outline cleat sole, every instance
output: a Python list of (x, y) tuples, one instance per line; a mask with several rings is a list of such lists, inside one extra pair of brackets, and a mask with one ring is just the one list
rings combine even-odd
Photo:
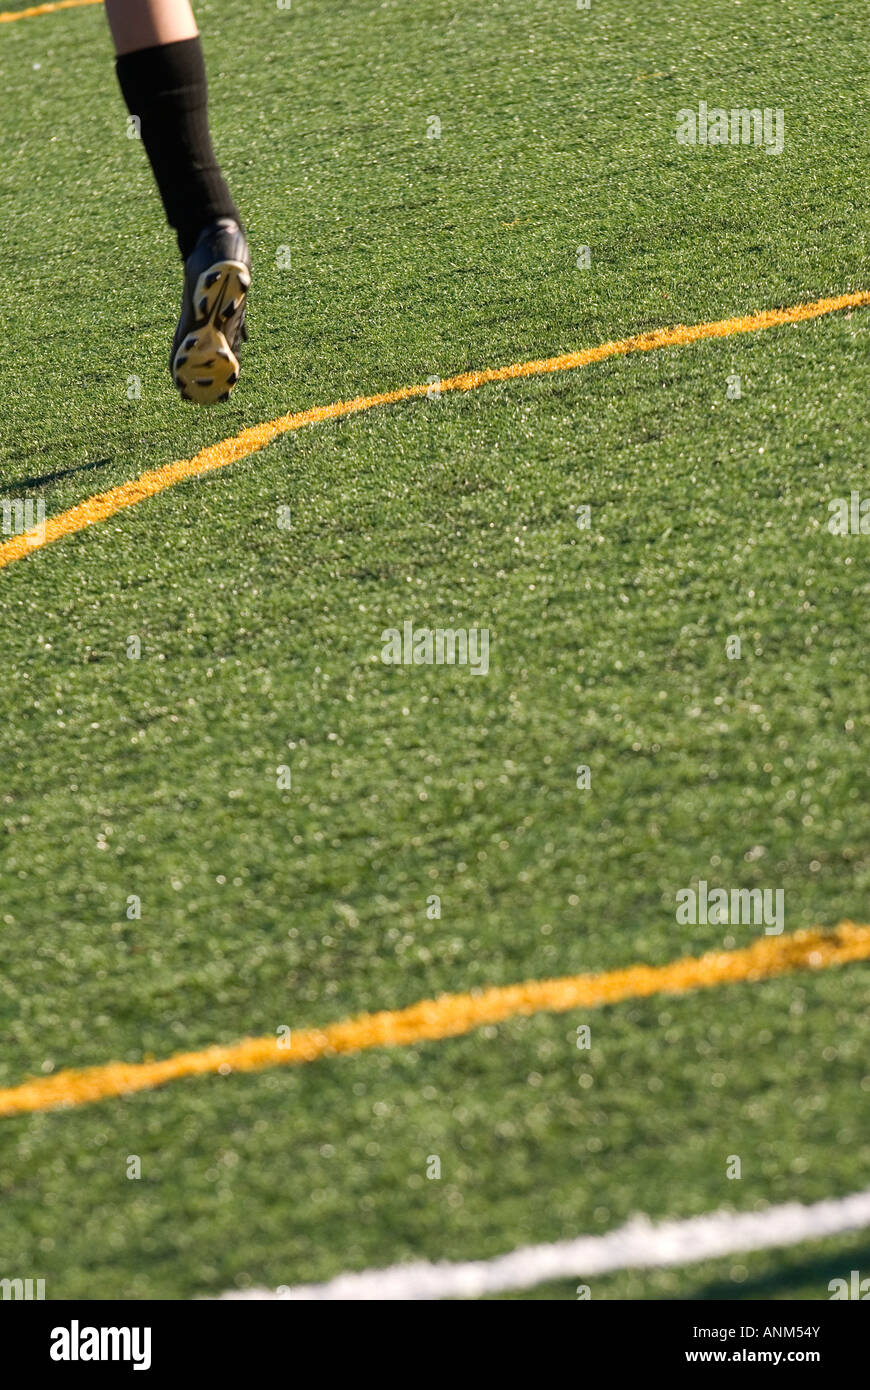
[(192, 298), (198, 315), (197, 320), (181, 344), (171, 364), (172, 377), (183, 398), (203, 405), (227, 400), (239, 376), (239, 361), (229, 344), (238, 338), (245, 309), (247, 291), (250, 286), (250, 274), (242, 262), (224, 261), (216, 263), (200, 274)]

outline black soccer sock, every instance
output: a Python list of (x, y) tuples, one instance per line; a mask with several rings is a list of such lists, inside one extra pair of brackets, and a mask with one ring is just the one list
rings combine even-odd
[(141, 134), (169, 223), (175, 230), (183, 259), (188, 257), (203, 227), (223, 216), (241, 220), (214, 155), (208, 124), (206, 70), (199, 36), (124, 54), (116, 59), (116, 73), (130, 114), (139, 117)]

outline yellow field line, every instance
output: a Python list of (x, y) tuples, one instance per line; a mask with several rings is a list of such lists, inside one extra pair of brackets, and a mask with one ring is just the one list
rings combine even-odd
[[(429, 384), (416, 384), (385, 392), (298, 411), (246, 429), (237, 435), (206, 448), (190, 459), (175, 461), (93, 497), (44, 522), (37, 531), (16, 535), (0, 545), (0, 569), (44, 546), (105, 519), (180, 482), (231, 464), (260, 450), (281, 434), (309, 425), (424, 396), (431, 388)], [(441, 392), (474, 390), (486, 384), (575, 369), (613, 357), (757, 331), (816, 318), (843, 309), (870, 306), (870, 291), (860, 291), (777, 310), (767, 310), (746, 316), (688, 326), (679, 325), (625, 338), (573, 353), (457, 375), (439, 382)]]
[(67, 9), (102, 3), (102, 0), (54, 0), (54, 3), (46, 3), (33, 6), (21, 10), (0, 13), (0, 23), (13, 22), (17, 20), (37, 16)]
[(173, 1080), (208, 1073), (257, 1070), (280, 1065), (299, 1064), (342, 1053), (352, 1053), (383, 1046), (401, 1046), (463, 1034), (483, 1025), (538, 1012), (587, 1008), (665, 993), (678, 993), (737, 982), (762, 980), (799, 969), (819, 969), (870, 958), (870, 926), (845, 923), (830, 931), (811, 929), (780, 937), (763, 937), (747, 948), (680, 959), (664, 966), (635, 966), (594, 975), (579, 975), (486, 989), (473, 993), (445, 995), (398, 1010), (364, 1015), (316, 1029), (293, 1030), (288, 1041), (269, 1034), (144, 1063), (111, 1063), (80, 1070), (66, 1070), (0, 1091), (0, 1116), (84, 1104), (158, 1086)]

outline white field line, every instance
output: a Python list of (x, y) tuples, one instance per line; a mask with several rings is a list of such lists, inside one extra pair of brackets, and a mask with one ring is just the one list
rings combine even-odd
[(632, 1218), (627, 1224), (603, 1236), (585, 1236), (563, 1241), (526, 1247), (486, 1260), (454, 1263), (421, 1261), (338, 1276), (327, 1283), (229, 1292), (219, 1296), (225, 1300), (430, 1300), (469, 1297), (536, 1286), (550, 1280), (567, 1277), (584, 1279), (622, 1269), (678, 1266), (732, 1254), (775, 1247), (842, 1234), (870, 1226), (870, 1189), (843, 1198), (823, 1200), (808, 1206), (790, 1202), (758, 1212), (741, 1213), (722, 1211), (654, 1225), (644, 1216)]

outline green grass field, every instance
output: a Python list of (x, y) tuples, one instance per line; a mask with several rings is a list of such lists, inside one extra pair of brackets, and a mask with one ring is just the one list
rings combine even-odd
[[(784, 889), (786, 931), (869, 919), (867, 537), (830, 535), (828, 501), (865, 487), (870, 309), (315, 424), (9, 566), (0, 575), (3, 854), (0, 870), (0, 1088), (65, 1068), (134, 1061), (406, 1005), (432, 995), (749, 946), (758, 926), (677, 925), (674, 894), (695, 882)], [(295, 0), (290, 12), (249, 0), (197, 4), (209, 68), (214, 140), (248, 222), (256, 274), (243, 376), (230, 404), (201, 412), (176, 400), (166, 367), (181, 278), (141, 144), (129, 138), (100, 6), (0, 24), (0, 178), (4, 224), (0, 498), (44, 499), (47, 515), (284, 412), (474, 369), (570, 351), (661, 326), (715, 319), (869, 288), (866, 113), (857, 3), (608, 1), (502, 0), (495, 4)], [(525, 1244), (609, 1231), (639, 1211), (655, 1219), (845, 1195), (867, 1186), (870, 1017), (866, 964), (509, 1022), (460, 1037), (253, 1073), (202, 1077), (99, 1104), (0, 1119), (0, 1274), (45, 1277), (47, 1298), (186, 1298), (305, 1282), (409, 1259), (481, 1260)], [(870, 1233), (780, 1251), (592, 1281), (593, 1298), (828, 1298), (828, 1280), (870, 1265)], [(679, 146), (675, 113), (699, 104), (783, 108), (785, 150)], [(405, 623), (490, 630), (490, 670), (383, 665), (381, 631)], [(574, 1299), (578, 1279), (519, 1295)], [(592, 1025), (592, 1049), (576, 1049), (579, 1023)]]

